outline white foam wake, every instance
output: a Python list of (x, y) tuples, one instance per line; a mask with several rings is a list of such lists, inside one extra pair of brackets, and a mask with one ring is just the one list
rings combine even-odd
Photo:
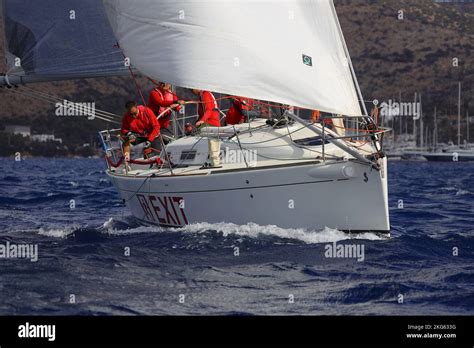
[[(260, 226), (254, 223), (248, 223), (244, 225), (239, 225), (231, 223), (196, 223), (177, 228), (173, 228), (156, 226), (144, 226), (128, 227), (128, 223), (119, 219), (110, 218), (102, 224), (101, 232), (113, 235), (126, 235), (142, 233), (178, 232), (195, 234), (206, 233), (213, 231), (221, 234), (225, 237), (234, 235), (251, 238), (258, 238), (264, 236), (274, 236), (282, 239), (297, 240), (309, 244), (325, 243), (351, 239), (381, 240), (385, 237), (370, 232), (355, 234), (348, 234), (339, 230), (325, 227), (323, 230), (309, 230), (298, 228), (283, 228), (273, 225)], [(34, 231), (41, 235), (56, 238), (66, 238), (75, 231), (81, 227), (73, 225), (61, 228), (44, 228)]]
[(140, 233), (153, 233), (169, 231), (169, 228), (161, 227), (156, 225), (131, 227), (125, 227), (128, 223), (119, 219), (110, 218), (105, 222), (103, 223), (102, 228), (102, 232), (113, 235), (126, 235)]
[(336, 229), (326, 228), (319, 231), (311, 231), (303, 229), (283, 228), (273, 225), (261, 226), (253, 223), (249, 223), (245, 225), (238, 225), (230, 223), (225, 223), (197, 223), (178, 228), (176, 230), (187, 232), (198, 233), (206, 232), (210, 230), (222, 233), (224, 236), (233, 235), (243, 236), (253, 238), (257, 238), (261, 236), (273, 236), (286, 239), (293, 239), (301, 241), (308, 244), (335, 242), (348, 239), (355, 239), (378, 240), (383, 238), (373, 233), (362, 233), (355, 235), (351, 235)]
[(380, 240), (384, 238), (374, 233), (348, 234), (339, 230), (328, 228), (318, 231), (312, 231), (303, 229), (283, 228), (273, 225), (261, 226), (254, 223), (250, 223), (243, 225), (239, 225), (231, 223), (196, 223), (177, 228), (168, 228), (156, 226), (143, 226), (122, 230), (114, 227), (116, 221), (112, 218), (104, 223), (103, 227), (105, 232), (110, 234), (119, 235), (138, 233), (176, 232), (195, 233), (206, 233), (210, 231), (214, 231), (221, 234), (225, 237), (232, 235), (254, 238), (258, 238), (262, 236), (273, 236), (285, 239), (292, 239), (301, 241), (308, 244), (324, 243), (350, 239)]
[(58, 238), (65, 238), (76, 230), (80, 226), (67, 226), (69, 227), (61, 228), (41, 228), (38, 230), (38, 234), (41, 235), (49, 237)]

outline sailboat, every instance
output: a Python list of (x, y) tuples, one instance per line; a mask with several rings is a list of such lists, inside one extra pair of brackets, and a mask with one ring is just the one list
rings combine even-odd
[[(402, 151), (401, 157), (403, 160), (418, 161), (426, 161), (426, 158), (422, 155), (427, 149), (425, 146), (423, 139), (424, 132), (423, 121), (423, 113), (421, 93), (415, 93), (414, 103), (419, 103), (419, 118), (419, 131), (417, 131), (417, 120), (413, 118), (413, 131), (411, 144), (406, 143)], [(419, 146), (416, 144), (419, 138)], [(418, 138), (418, 132), (421, 135)]]
[[(458, 84), (458, 117), (457, 130), (458, 141), (456, 146), (452, 143), (441, 147), (439, 145), (434, 151), (426, 152), (422, 154), (428, 161), (443, 162), (469, 162), (474, 161), (474, 148), (469, 143), (469, 126), (470, 122), (469, 113), (467, 113), (466, 118), (466, 123), (468, 138), (465, 144), (461, 144), (461, 105), (462, 85), (460, 81)], [(435, 122), (437, 122), (436, 117), (435, 118)]]
[[(120, 53), (135, 71), (153, 79), (167, 82), (179, 87), (204, 90), (265, 101), (271, 105), (290, 106), (278, 120), (257, 117), (244, 124), (216, 127), (204, 127), (198, 133), (181, 137), (167, 144), (153, 163), (144, 158), (136, 158), (124, 164), (119, 130), (103, 130), (100, 134), (107, 160), (107, 174), (126, 205), (137, 219), (147, 224), (175, 227), (199, 222), (274, 225), (285, 228), (299, 228), (321, 230), (327, 227), (355, 233), (372, 231), (386, 234), (390, 233), (387, 180), (387, 162), (382, 150), (382, 133), (386, 130), (377, 128), (367, 112), (332, 0), (238, 1), (105, 0), (91, 5), (96, 8), (95, 21), (106, 13), (107, 19), (101, 25), (112, 31)], [(310, 123), (291, 109), (320, 110), (338, 126), (329, 128), (324, 121)], [(115, 52), (96, 63), (107, 74), (121, 74), (125, 71), (119, 66), (114, 72), (106, 70), (118, 61)], [(27, 71), (3, 76), (6, 84), (19, 83), (36, 79)], [(68, 72), (56, 78), (67, 78)], [(113, 56), (112, 65), (106, 60)], [(46, 73), (44, 78), (55, 79)]]

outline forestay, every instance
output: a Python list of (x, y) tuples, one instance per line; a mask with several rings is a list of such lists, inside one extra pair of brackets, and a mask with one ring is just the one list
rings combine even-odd
[(192, 0), (103, 0), (111, 25), (126, 56), (131, 58), (132, 65), (146, 75), (183, 87), (204, 89), (233, 95), (237, 95), (351, 116), (362, 115), (348, 60), (345, 53), (343, 40), (332, 0), (262, 0), (258, 1), (234, 0), (230, 1)]

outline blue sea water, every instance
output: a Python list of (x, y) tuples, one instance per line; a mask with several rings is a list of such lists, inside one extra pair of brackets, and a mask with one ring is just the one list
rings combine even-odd
[[(336, 230), (310, 231), (267, 226), (220, 224), (197, 224), (177, 229), (143, 226), (130, 216), (104, 172), (105, 164), (99, 159), (26, 159), (20, 162), (5, 158), (0, 160), (0, 242), (38, 244), (38, 261), (0, 258), (0, 315), (95, 315), (270, 314), (285, 315), (474, 315), (474, 163), (389, 162), (389, 181), (392, 236), (388, 239), (369, 233), (352, 237)], [(365, 260), (325, 258), (325, 246), (333, 241), (364, 245)], [(234, 255), (235, 247), (239, 247), (239, 256)], [(71, 200), (76, 203), (71, 210)]]

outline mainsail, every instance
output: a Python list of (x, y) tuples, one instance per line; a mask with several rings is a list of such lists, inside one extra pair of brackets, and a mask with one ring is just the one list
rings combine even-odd
[(115, 46), (116, 42), (114, 34), (109, 24), (102, 2), (97, 0), (43, 0), (39, 1), (25, 0), (2, 0), (4, 27), (5, 52), (7, 61), (7, 71), (3, 72), (7, 77), (0, 80), (0, 84), (13, 83), (43, 81), (127, 74), (128, 69), (125, 65), (122, 52)]
[(130, 58), (132, 65), (144, 74), (182, 87), (204, 89), (227, 94), (242, 96), (351, 116), (361, 116), (361, 111), (356, 85), (351, 72), (350, 59), (346, 53), (344, 41), (332, 0), (234, 0), (230, 1), (196, 0), (103, 0), (112, 28), (126, 56)]

